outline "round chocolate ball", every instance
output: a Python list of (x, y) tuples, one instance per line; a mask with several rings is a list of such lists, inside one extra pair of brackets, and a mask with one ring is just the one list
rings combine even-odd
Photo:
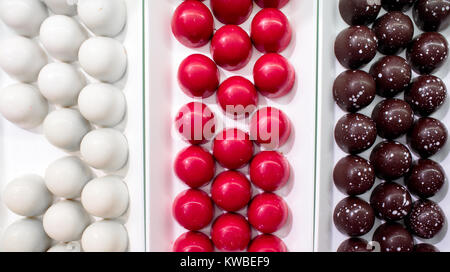
[(350, 0), (339, 0), (339, 10), (342, 17), (345, 22), (350, 25), (367, 25), (373, 22), (377, 17), (381, 9), (381, 5), (380, 5), (379, 1), (372, 1)]
[(351, 238), (341, 243), (341, 244), (338, 249), (337, 252), (344, 253), (355, 253), (368, 252), (372, 252), (372, 248), (366, 240), (358, 238)]
[(414, 20), (419, 28), (424, 31), (441, 31), (445, 29), (449, 26), (450, 22), (450, 0), (418, 0), (414, 6), (413, 13)]
[(406, 228), (401, 225), (397, 223), (390, 222), (382, 225), (376, 230), (373, 236), (373, 241), (377, 242), (379, 243), (381, 252), (412, 252), (414, 249), (414, 240), (412, 236)]
[(336, 79), (333, 86), (333, 92), (334, 100), (341, 109), (347, 112), (356, 112), (366, 107), (372, 103), (376, 95), (376, 84), (372, 76), (365, 72), (360, 70), (347, 70), (339, 75)]
[(413, 5), (416, 0), (381, 0), (382, 7), (387, 11), (402, 11), (404, 12), (410, 9)]
[(396, 99), (388, 99), (379, 103), (374, 109), (372, 114), (372, 118), (376, 124), (377, 128), (378, 135), (383, 138), (392, 140), (406, 134), (410, 129), (414, 123), (414, 113), (410, 105), (406, 102), (402, 100)]
[(430, 244), (422, 243), (423, 244), (419, 244), (414, 247), (414, 252), (425, 253), (436, 253), (440, 252), (439, 249), (434, 246)]
[(351, 237), (357, 237), (362, 236), (368, 233), (373, 228), (375, 220), (375, 216), (372, 207), (368, 203), (361, 199), (356, 197), (350, 197), (341, 201), (336, 207), (334, 213), (334, 223), (337, 229), (342, 233), (347, 235)]
[(391, 141), (387, 141), (379, 144), (374, 148), (372, 152), (370, 157), (370, 161), (374, 167), (376, 175), (381, 179), (393, 181), (402, 177), (409, 172), (412, 165), (412, 156), (410, 152), (407, 147), (402, 144), (398, 142)]
[(435, 237), (441, 231), (444, 226), (446, 220), (445, 215), (439, 205), (432, 201), (428, 200), (419, 200), (413, 204), (413, 208), (410, 214), (406, 219), (405, 222), (408, 227), (413, 234), (421, 238), (426, 239), (431, 239)]
[(336, 56), (341, 65), (348, 69), (357, 69), (371, 61), (376, 55), (378, 43), (376, 36), (372, 30), (365, 26), (353, 26), (344, 30), (337, 36), (334, 47)]
[(338, 146), (345, 152), (349, 154), (358, 154), (367, 150), (375, 143), (377, 136), (376, 125), (371, 118), (361, 114), (356, 113), (352, 113), (346, 115), (339, 120), (336, 126), (335, 131), (335, 139)]
[(448, 56), (448, 42), (444, 36), (436, 32), (426, 32), (415, 38), (412, 42), (407, 49), (406, 56), (410, 64), (414, 71), (420, 74), (429, 74), (433, 73), (443, 65), (446, 60)]
[(447, 97), (447, 89), (445, 83), (439, 78), (435, 76), (431, 75), (423, 75), (414, 79), (412, 83), (408, 89), (405, 93), (405, 101), (409, 103), (413, 109), (416, 114), (423, 116), (428, 116), (437, 111), (444, 103)]
[(423, 158), (428, 158), (438, 153), (445, 145), (447, 141), (448, 137), (448, 132), (446, 127), (443, 123), (436, 119), (427, 117), (423, 117), (416, 122), (408, 134), (408, 143), (413, 151), (415, 152)]
[(394, 11), (386, 14), (376, 20), (372, 28), (374, 32), (378, 39), (378, 51), (386, 55), (393, 55), (398, 53), (402, 50), (407, 47), (412, 40), (414, 35), (414, 25), (410, 17), (398, 11)]
[(445, 172), (441, 165), (431, 160), (427, 159), (421, 159), (413, 163), (412, 169), (408, 174), (405, 180), (407, 186), (410, 191), (421, 198), (429, 198), (435, 196), (442, 188), (445, 182), (446, 178)]
[(370, 200), (370, 203), (376, 214), (380, 219), (387, 221), (396, 221), (404, 219), (411, 211), (412, 207), (412, 198), (410, 194), (405, 187), (393, 182), (385, 182), (376, 187), (372, 193)]
[(383, 97), (390, 98), (395, 96), (400, 93), (404, 91), (408, 88), (412, 78), (412, 71), (410, 66), (404, 58), (397, 56), (385, 56), (373, 64), (370, 70), (370, 74), (375, 78), (377, 89), (377, 94)]
[(333, 177), (335, 186), (343, 193), (348, 195), (353, 196), (361, 195), (369, 191), (373, 186), (375, 182), (375, 171), (371, 164), (366, 160), (358, 156), (351, 155), (342, 159), (337, 163), (333, 173)]

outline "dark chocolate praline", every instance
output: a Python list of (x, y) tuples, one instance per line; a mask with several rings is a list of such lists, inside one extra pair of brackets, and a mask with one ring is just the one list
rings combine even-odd
[(381, 5), (380, 5), (379, 1), (372, 1), (350, 0), (339, 0), (339, 10), (342, 17), (345, 22), (350, 25), (367, 25), (373, 22), (377, 17), (381, 9)]
[(445, 215), (443, 211), (438, 204), (430, 200), (419, 200), (414, 203), (413, 208), (409, 216), (404, 220), (407, 226), (413, 234), (421, 238), (426, 239), (431, 239), (438, 235), (443, 228), (446, 220)]
[(351, 238), (347, 240), (343, 242), (342, 242), (337, 251), (337, 252), (342, 253), (357, 253), (368, 252), (372, 252), (372, 249), (367, 240), (366, 240), (359, 238)]
[(377, 186), (372, 193), (370, 200), (370, 203), (375, 212), (376, 216), (383, 220), (388, 221), (398, 221), (404, 219), (411, 211), (413, 205), (411, 196), (407, 189), (399, 184), (392, 182), (386, 182)]
[(411, 19), (406, 15), (401, 12), (396, 11), (394, 12), (390, 12), (377, 19), (374, 24), (372, 28), (374, 32), (378, 39), (378, 51), (386, 55), (393, 55), (398, 53), (402, 50), (407, 47), (412, 40), (414, 35), (414, 25)]
[(353, 155), (349, 155), (339, 161), (336, 165), (334, 169), (333, 176), (334, 183), (337, 188), (343, 193), (348, 195), (353, 196), (361, 195), (369, 191), (373, 186), (375, 182), (375, 171), (371, 164), (366, 160), (358, 156)]
[(373, 150), (370, 157), (370, 161), (374, 167), (376, 175), (381, 179), (393, 181), (398, 179), (402, 177), (408, 173), (412, 165), (412, 156), (410, 152), (407, 147), (402, 144), (398, 142), (392, 141), (386, 141), (377, 145)]
[(428, 159), (421, 159), (413, 163), (412, 169), (408, 174), (405, 179), (406, 184), (411, 193), (415, 194), (421, 198), (429, 198), (435, 196), (442, 188), (444, 184), (446, 179), (446, 175), (444, 170), (442, 166), (436, 162)]
[(381, 0), (382, 7), (387, 11), (402, 11), (404, 12), (410, 9), (413, 5), (416, 0)]
[(376, 125), (371, 118), (361, 114), (356, 113), (352, 113), (344, 116), (340, 119), (336, 125), (335, 130), (335, 139), (338, 146), (345, 152), (349, 154), (358, 154), (363, 152), (367, 150), (372, 147), (376, 140), (377, 136)]
[(347, 70), (340, 74), (336, 79), (333, 86), (333, 92), (334, 100), (341, 109), (347, 112), (356, 112), (366, 107), (372, 103), (376, 95), (376, 85), (372, 76), (365, 72), (360, 70)]
[(377, 89), (377, 94), (383, 97), (390, 98), (395, 96), (400, 93), (404, 91), (408, 88), (412, 78), (412, 71), (410, 66), (404, 58), (397, 56), (385, 56), (373, 64), (370, 70), (370, 74), (375, 78)]
[(439, 33), (435, 32), (427, 32), (420, 35), (414, 39), (412, 43), (408, 47), (406, 53), (407, 59), (413, 70), (419, 74), (430, 74), (435, 72), (443, 65), (446, 60), (448, 56), (448, 42), (444, 36)]
[(421, 116), (428, 116), (437, 111), (444, 103), (447, 97), (447, 89), (445, 83), (439, 78), (435, 76), (431, 75), (423, 75), (414, 79), (412, 83), (408, 89), (405, 93), (405, 101), (409, 103), (413, 109), (415, 113)]
[(398, 223), (390, 222), (382, 225), (376, 230), (373, 236), (373, 241), (380, 243), (380, 248), (381, 252), (388, 252), (392, 253), (399, 252), (412, 252), (414, 249), (414, 240), (412, 236), (407, 229)]
[(414, 252), (423, 253), (436, 253), (440, 252), (438, 248), (433, 245), (424, 243), (420, 244), (419, 244), (414, 247)]
[(414, 6), (413, 11), (413, 17), (416, 24), (421, 30), (426, 31), (442, 31), (448, 27), (450, 23), (450, 0), (418, 0)]
[(355, 197), (348, 197), (337, 204), (335, 209), (333, 218), (336, 228), (342, 233), (351, 237), (357, 237), (362, 236), (368, 233), (373, 228), (375, 220), (375, 216), (372, 207), (365, 201), (359, 198)]
[(388, 100), (381, 101), (374, 109), (372, 113), (372, 118), (377, 126), (377, 131), (379, 136), (386, 139), (393, 140), (398, 138), (408, 132), (414, 123), (414, 113), (410, 105), (403, 100), (395, 99), (386, 99)]
[(427, 117), (423, 117), (418, 120), (414, 125), (408, 134), (407, 141), (412, 150), (423, 158), (428, 158), (436, 154), (444, 147), (447, 142), (448, 136), (448, 132), (446, 127), (443, 123), (436, 119)]
[(336, 39), (334, 48), (336, 56), (341, 65), (348, 69), (357, 69), (373, 60), (376, 55), (378, 43), (374, 32), (369, 28), (365, 26), (352, 26), (340, 32)]

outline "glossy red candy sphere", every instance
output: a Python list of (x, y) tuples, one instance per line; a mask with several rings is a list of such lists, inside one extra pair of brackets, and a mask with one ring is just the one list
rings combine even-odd
[(223, 209), (228, 212), (236, 212), (246, 207), (251, 199), (252, 193), (252, 189), (251, 184), (244, 174), (234, 171), (226, 171), (217, 176), (212, 185), (211, 190), (211, 195), (214, 202), (217, 206)]
[(213, 203), (210, 197), (204, 192), (200, 190), (189, 189), (179, 194), (176, 198), (173, 204), (173, 213), (174, 217), (179, 224), (188, 230), (192, 231), (196, 231), (200, 230), (204, 228), (210, 224), (213, 218), (214, 214), (214, 208)]
[(211, 234), (212, 240), (217, 249), (224, 251), (242, 251), (247, 248), (251, 238), (251, 228), (249, 224), (245, 218), (241, 215), (229, 213), (220, 216), (216, 220), (212, 225)]
[(289, 163), (285, 157), (281, 154), (277, 152), (273, 151), (263, 151), (255, 156), (252, 161), (250, 165), (250, 177), (253, 184), (263, 190), (267, 192), (273, 192), (281, 188), (286, 185), (289, 179), (290, 175), (290, 168)]
[(173, 246), (173, 252), (195, 253), (206, 252), (214, 252), (214, 247), (211, 240), (204, 234), (199, 232), (187, 232), (179, 237), (175, 242)]
[(263, 53), (279, 53), (286, 49), (290, 44), (292, 37), (292, 30), (288, 19), (280, 10), (273, 8), (266, 8), (257, 13), (254, 18), (251, 25), (251, 38), (257, 50)]
[(184, 139), (194, 145), (204, 144), (208, 141), (213, 138), (215, 131), (215, 118), (214, 114), (205, 104), (197, 102), (191, 102), (182, 107), (176, 116), (175, 123), (177, 129)]
[(181, 89), (190, 97), (207, 98), (214, 94), (219, 85), (220, 78), (220, 74), (216, 64), (209, 58), (200, 54), (194, 54), (187, 57), (180, 65), (178, 72), (178, 79)]
[(211, 7), (215, 17), (222, 23), (224, 24), (239, 25), (246, 21), (249, 17), (252, 11), (253, 7), (253, 0), (211, 0)]
[(247, 116), (251, 114), (256, 108), (258, 103), (258, 94), (252, 82), (243, 77), (239, 76), (233, 76), (224, 81), (219, 87), (217, 93), (217, 98), (218, 102), (223, 110), (228, 114), (236, 117), (243, 116)]
[(250, 245), (248, 249), (248, 252), (262, 253), (270, 253), (287, 252), (287, 248), (283, 241), (277, 237), (273, 235), (264, 234), (254, 238)]
[(213, 154), (216, 159), (223, 167), (228, 169), (233, 170), (241, 168), (249, 163), (253, 156), (254, 147), (249, 135), (246, 133), (238, 129), (226, 129), (215, 138), (213, 145)]
[(284, 145), (288, 140), (290, 136), (291, 132), (291, 125), (290, 121), (286, 115), (280, 110), (271, 107), (267, 107), (259, 110), (254, 114), (251, 120), (250, 127), (250, 131), (251, 139), (255, 141), (260, 144), (265, 145), (270, 148), (275, 149)]
[(252, 43), (250, 38), (246, 32), (241, 27), (234, 25), (225, 25), (216, 31), (211, 42), (211, 54), (215, 62), (221, 67), (227, 70), (232, 71), (238, 70), (244, 67), (249, 62), (252, 55)]
[(279, 230), (286, 224), (288, 217), (288, 207), (284, 200), (280, 197), (272, 193), (264, 193), (255, 197), (250, 204), (248, 210), (248, 219), (251, 225), (257, 230), (261, 232), (266, 234), (270, 234), (275, 232)]
[(187, 0), (180, 4), (175, 11), (173, 15), (171, 25), (173, 34), (179, 42), (188, 47), (195, 48), (206, 45), (212, 37), (214, 28), (214, 20), (210, 11), (206, 5), (196, 0)]
[(179, 179), (185, 183), (192, 188), (198, 188), (203, 186), (210, 182), (214, 178), (215, 172), (215, 162), (213, 156), (206, 150), (201, 147), (197, 146), (190, 146), (179, 153), (176, 158), (174, 165), (175, 173)]
[(285, 6), (289, 1), (290, 0), (255, 0), (256, 4), (262, 8), (277, 8), (279, 9)]
[(269, 98), (279, 98), (289, 93), (293, 89), (296, 75), (293, 66), (289, 63), (287, 59), (280, 55), (275, 53), (270, 53), (262, 56), (255, 64), (253, 71), (254, 82), (257, 89), (261, 94)]

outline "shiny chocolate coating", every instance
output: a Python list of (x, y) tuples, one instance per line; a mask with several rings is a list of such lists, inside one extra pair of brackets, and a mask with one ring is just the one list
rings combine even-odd
[(382, 7), (387, 11), (402, 11), (404, 12), (410, 9), (413, 5), (416, 0), (381, 0)]
[(355, 197), (350, 197), (345, 199), (338, 203), (335, 209), (334, 214), (334, 223), (337, 229), (342, 233), (347, 235), (351, 237), (357, 237), (362, 236), (368, 233), (373, 228), (375, 220), (374, 212), (371, 206), (365, 201), (359, 198)]
[(443, 229), (446, 219), (445, 215), (442, 209), (435, 202), (428, 200), (419, 200), (414, 203), (412, 211), (405, 221), (407, 226), (413, 234), (421, 238), (426, 239), (432, 239)]
[(339, 120), (335, 128), (335, 139), (338, 146), (345, 152), (349, 154), (358, 154), (367, 150), (375, 143), (377, 136), (376, 125), (374, 121), (370, 118), (364, 115), (356, 113), (352, 113), (344, 116)]
[(414, 35), (414, 25), (411, 19), (406, 15), (398, 11), (394, 11), (386, 14), (376, 20), (372, 28), (374, 32), (378, 39), (378, 49), (382, 54), (389, 55), (393, 55), (398, 53), (402, 50), (407, 47), (412, 40)]
[(448, 56), (448, 42), (444, 36), (436, 32), (427, 32), (420, 35), (414, 39), (407, 49), (406, 56), (409, 63), (415, 72), (422, 74), (430, 74), (435, 72), (443, 65), (446, 60)]
[(373, 22), (377, 17), (381, 9), (380, 1), (372, 1), (350, 0), (339, 0), (339, 10), (342, 17), (345, 22), (350, 25), (367, 25)]
[(379, 144), (374, 148), (370, 156), (370, 160), (375, 169), (376, 175), (381, 179), (392, 181), (398, 179), (402, 177), (409, 172), (412, 165), (412, 156), (410, 152), (407, 147), (402, 144), (398, 142), (391, 141), (387, 141)]
[(390, 222), (382, 225), (376, 230), (373, 236), (373, 241), (379, 242), (381, 252), (388, 252), (392, 253), (399, 252), (412, 252), (414, 249), (414, 240), (412, 236), (405, 227), (397, 223)]
[(372, 30), (365, 26), (353, 26), (344, 30), (337, 36), (334, 48), (336, 56), (341, 65), (348, 69), (357, 69), (370, 62), (376, 55), (378, 44), (377, 38)]
[(366, 240), (359, 238), (351, 238), (347, 240), (343, 242), (342, 242), (337, 251), (337, 252), (342, 253), (351, 253), (372, 252), (372, 250), (367, 240)]
[(389, 98), (393, 97), (407, 89), (411, 81), (412, 77), (412, 72), (411, 68), (405, 59), (401, 57), (397, 56), (385, 56), (371, 66), (370, 73), (374, 78), (376, 82), (377, 88), (377, 94), (383, 97)]
[(430, 244), (422, 243), (423, 244), (419, 244), (414, 247), (414, 252), (425, 253), (436, 253), (440, 252), (438, 248)]
[(412, 83), (408, 89), (405, 93), (405, 101), (409, 103), (413, 109), (416, 114), (423, 116), (428, 116), (437, 111), (444, 103), (447, 97), (447, 89), (445, 83), (439, 78), (435, 76), (431, 75), (423, 75), (414, 79)]
[(414, 6), (413, 11), (413, 17), (416, 24), (421, 30), (426, 31), (441, 31), (445, 29), (449, 26), (450, 22), (450, 0), (418, 0)]
[(428, 158), (438, 153), (445, 145), (447, 141), (448, 137), (448, 133), (447, 129), (443, 123), (436, 119), (427, 117), (425, 117), (418, 120), (408, 134), (408, 143), (413, 151), (415, 152), (423, 158)]
[(333, 177), (335, 186), (343, 193), (348, 195), (353, 196), (361, 195), (369, 191), (373, 186), (375, 182), (375, 171), (372, 165), (366, 160), (358, 156), (351, 155), (342, 159), (337, 163), (333, 173)]
[(376, 84), (372, 76), (365, 72), (360, 70), (347, 70), (339, 75), (336, 79), (333, 86), (333, 92), (334, 100), (341, 109), (347, 112), (357, 112), (371, 104), (375, 98), (376, 94)]
[(386, 99), (388, 100), (381, 101), (374, 109), (372, 113), (372, 118), (377, 126), (377, 131), (379, 136), (383, 138), (391, 140), (396, 139), (408, 132), (414, 123), (414, 113), (410, 105), (403, 100), (395, 99)]
[(435, 196), (442, 188), (444, 184), (446, 179), (446, 175), (444, 170), (440, 164), (431, 160), (427, 159), (420, 159), (414, 163), (412, 168), (405, 179), (406, 184), (408, 188), (411, 192), (421, 198), (429, 198)]
[(372, 193), (370, 200), (370, 203), (375, 212), (376, 216), (386, 221), (396, 221), (401, 220), (407, 216), (411, 211), (413, 203), (412, 198), (410, 194), (405, 187), (393, 182), (385, 182), (376, 187)]

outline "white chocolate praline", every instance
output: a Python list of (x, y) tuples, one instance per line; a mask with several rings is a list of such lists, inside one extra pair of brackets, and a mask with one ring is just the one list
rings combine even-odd
[(84, 231), (81, 242), (83, 250), (86, 252), (123, 252), (127, 251), (128, 247), (128, 234), (126, 228), (121, 224), (115, 221), (105, 220), (96, 222), (91, 225)]
[(39, 34), (39, 30), (42, 23), (48, 15), (48, 12), (44, 4), (39, 0), (0, 0), (0, 17), (3, 22), (8, 26), (14, 30), (18, 34), (27, 37), (33, 37)]
[(40, 220), (32, 218), (28, 218), (19, 220), (7, 227), (2, 236), (0, 243), (0, 252), (45, 252), (49, 248), (51, 244), (51, 240), (46, 234), (43, 228), (42, 222)]
[(26, 83), (30, 83), (36, 81), (39, 73), (43, 66), (47, 64), (48, 60), (46, 54), (35, 41), (21, 36), (14, 36), (0, 41), (0, 67), (10, 76), (19, 81)]
[(91, 219), (79, 202), (70, 200), (62, 200), (49, 208), (43, 217), (43, 223), (44, 229), (48, 236), (53, 239), (60, 242), (68, 242), (80, 240), (83, 232), (90, 223)]
[(75, 62), (78, 58), (78, 53), (81, 45), (88, 37), (87, 33), (75, 19), (64, 15), (55, 15), (46, 19), (42, 24), (40, 30), (40, 39), (43, 45), (51, 56), (61, 61), (68, 62)]
[(73, 16), (76, 15), (77, 11), (76, 0), (43, 0), (44, 2), (51, 11), (56, 14), (60, 14), (69, 16)]
[(66, 63), (50, 63), (41, 69), (38, 79), (38, 84), (41, 94), (51, 103), (64, 107), (68, 107), (76, 105), (80, 91), (86, 86), (86, 78), (73, 66)]
[(34, 86), (20, 83), (12, 85), (0, 90), (0, 112), (6, 119), (24, 129), (32, 129), (39, 126), (47, 116), (49, 107), (46, 100)]
[(89, 75), (101, 81), (109, 83), (114, 83), (123, 77), (127, 68), (127, 55), (124, 46), (115, 39), (103, 37), (92, 37), (84, 42), (80, 47), (79, 56), (79, 61), (82, 68)]
[(48, 248), (47, 252), (58, 253), (66, 253), (77, 252), (81, 252), (81, 244), (78, 242), (71, 242), (67, 243), (60, 243), (53, 246), (49, 249)]
[(88, 120), (95, 124), (106, 127), (113, 127), (119, 124), (124, 118), (126, 110), (126, 100), (124, 95), (121, 90), (110, 84), (98, 83), (87, 85), (80, 93), (78, 103), (81, 114)]
[(128, 145), (126, 137), (119, 131), (114, 129), (103, 128), (92, 131), (85, 136), (81, 144), (80, 150), (84, 161), (94, 168), (107, 171), (117, 171), (121, 169), (126, 165), (128, 158)]
[(32, 217), (39, 216), (43, 214), (53, 202), (53, 197), (45, 185), (45, 183), (42, 177), (35, 175), (25, 175), (11, 181), (6, 187), (2, 194), (3, 201), (8, 208), (13, 212), (21, 216)]
[(76, 156), (70, 156), (58, 160), (52, 163), (47, 169), (45, 175), (45, 183), (50, 192), (56, 196), (68, 199), (72, 199), (80, 197), (82, 191), (85, 185), (93, 178), (93, 174), (90, 168)]
[(90, 125), (88, 121), (84, 119), (77, 109), (60, 109), (52, 112), (48, 115), (43, 124), (44, 134), (49, 142), (55, 146), (64, 150), (71, 151), (78, 151), (80, 147), (80, 144), (83, 138), (90, 130)]
[(87, 184), (83, 190), (81, 197), (81, 201), (83, 206), (87, 212), (94, 216), (109, 219), (114, 219), (120, 217), (127, 211), (129, 200), (128, 187), (121, 178), (117, 176), (106, 176), (104, 177), (98, 178), (91, 181)]
[(126, 23), (127, 11), (125, 2), (122, 0), (78, 0), (78, 14), (82, 22), (96, 35), (113, 37), (119, 34), (123, 30)]

